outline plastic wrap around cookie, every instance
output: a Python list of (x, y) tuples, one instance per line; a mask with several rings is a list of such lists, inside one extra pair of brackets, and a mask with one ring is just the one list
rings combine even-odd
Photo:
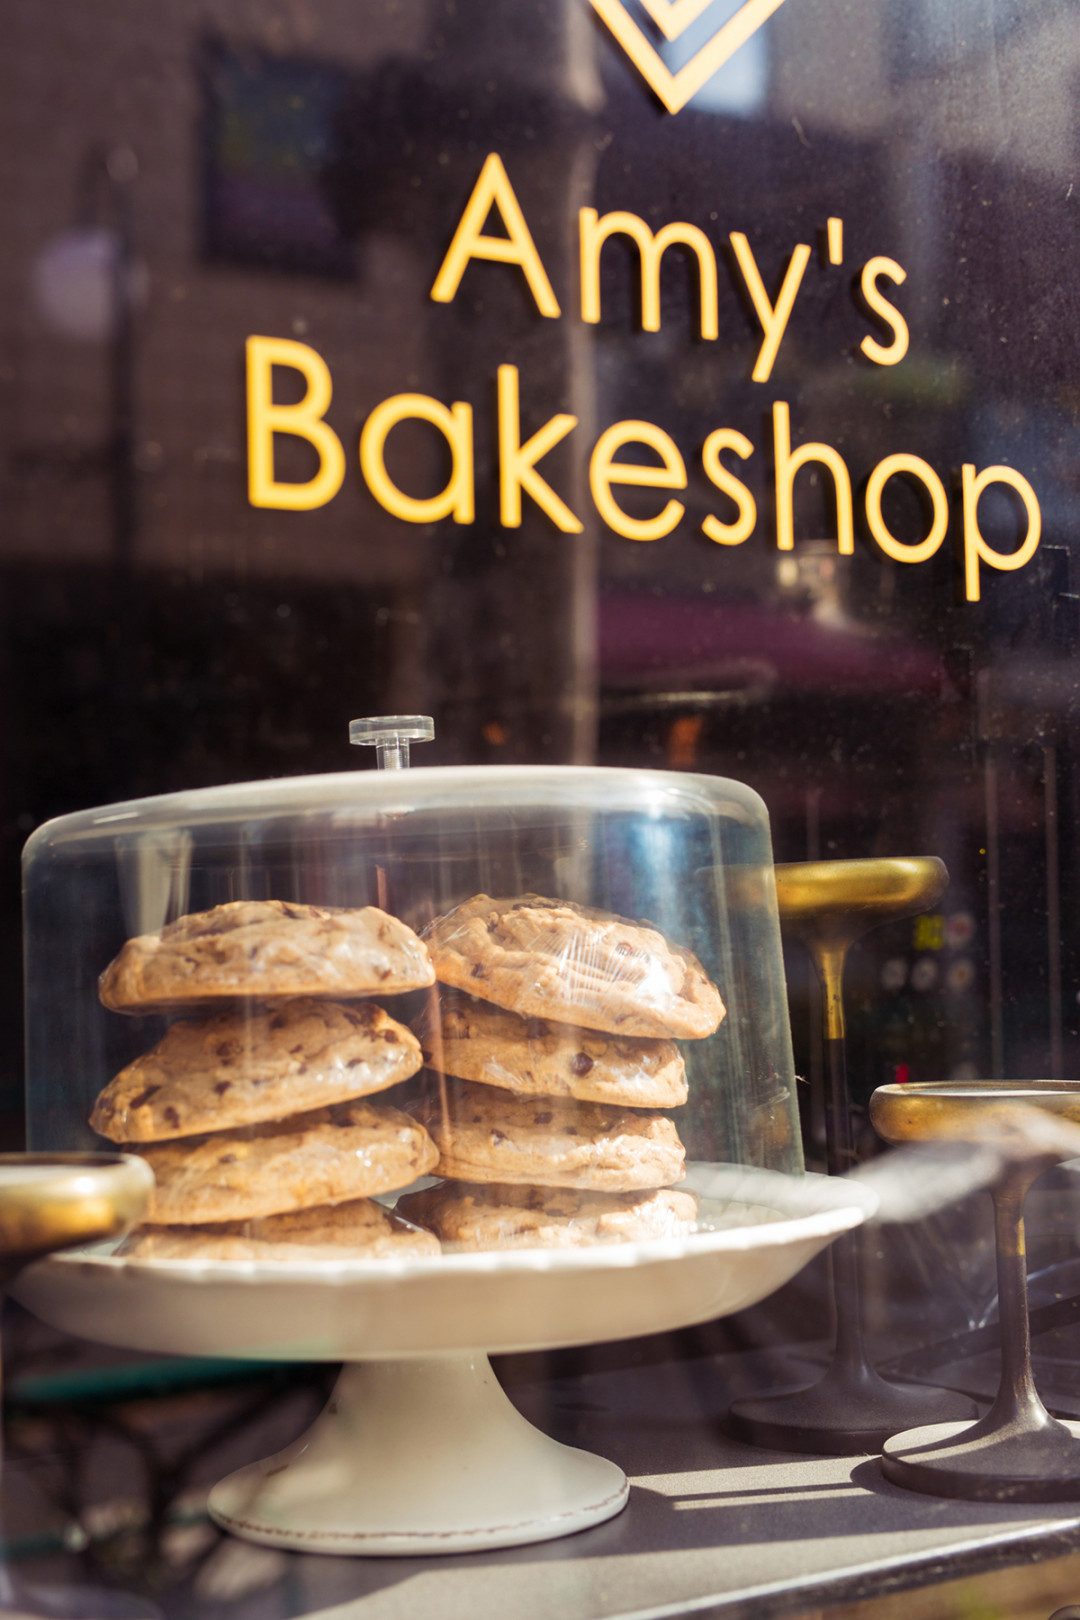
[[(124, 1253), (138, 1259), (228, 1258), (265, 1261), (395, 1257), (454, 1248), (562, 1247), (634, 1241), (695, 1229), (696, 1201), (668, 1190), (683, 1178), (685, 1153), (676, 1125), (661, 1109), (679, 1108), (687, 1099), (686, 1067), (676, 1040), (700, 1039), (716, 1029), (725, 1013), (719, 993), (693, 955), (651, 927), (541, 895), (500, 901), (480, 895), (434, 921), (422, 941), (402, 921), (372, 907), (353, 912), (271, 901), (227, 903), (128, 941), (101, 979), (101, 1001), (113, 1011), (189, 1013), (193, 1001), (218, 1002), (218, 1011), (177, 1019), (155, 1045), (121, 1071), (100, 1093), (90, 1119), (96, 1131), (145, 1155), (159, 1183), (144, 1228), (129, 1241)], [(442, 982), (413, 1034), (373, 1001), (330, 999), (429, 986), (436, 974)], [(393, 1223), (370, 1199), (397, 1195), (430, 1171), (454, 1184), (406, 1198), (413, 1224)], [(424, 1062), (428, 1081), (418, 1096), (400, 1092)]]
[(416, 1025), (424, 1064), (436, 1072), (529, 1095), (568, 1096), (579, 1100), (647, 1108), (677, 1107), (688, 1100), (685, 1060), (674, 1041), (655, 1038), (616, 1037), (549, 1018), (525, 1017), (490, 1002), (479, 1001), (458, 990), (443, 989)]
[(477, 895), (433, 923), (424, 935), (438, 980), (527, 1017), (549, 1018), (620, 1036), (697, 1039), (713, 1034), (726, 1013), (720, 994), (690, 950), (671, 943), (648, 922), (636, 922), (564, 901), (530, 894), (506, 900)]
[(125, 1067), (99, 1094), (90, 1118), (94, 1130), (146, 1157), (157, 1178), (144, 1229), (130, 1239), (124, 1253), (148, 1259), (219, 1258), (273, 1262), (438, 1253), (437, 1239), (392, 1219), (369, 1199), (408, 1187), (435, 1167), (439, 1152), (421, 1123), (385, 1101), (369, 1103), (367, 1096), (397, 1088), (421, 1067), (420, 1046), (413, 1033), (368, 998), (351, 1002), (329, 997), (395, 994), (432, 984), (433, 972), (425, 946), (408, 926), (379, 908), (335, 909), (272, 900), (231, 902), (180, 917), (156, 934), (129, 939), (100, 980), (101, 1001), (108, 1009), (132, 1014), (189, 1013), (194, 1002), (219, 1005), (211, 1015), (179, 1018), (153, 1047)]
[(410, 1077), (422, 1064), (420, 1045), (413, 1033), (371, 1000), (349, 1004), (306, 997), (218, 1012), (202, 1018), (184, 1018), (171, 1025), (162, 1040), (119, 1073), (100, 1094), (90, 1121), (94, 1129), (114, 1142), (148, 1142), (277, 1120), (284, 1116), (382, 1091)]
[(131, 938), (100, 977), (100, 998), (110, 1010), (138, 1014), (237, 996), (360, 996), (401, 993), (433, 982), (430, 960), (413, 931), (383, 910), (372, 906), (351, 910), (299, 904), (277, 900), (253, 901), (239, 900), (175, 919), (158, 933)]
[(455, 1184), (451, 1192), (423, 1192), (405, 1201), (412, 1217), (429, 1226), (449, 1245), (474, 1247), (581, 1246), (693, 1229), (697, 1208), (665, 1191), (684, 1178), (685, 1151), (676, 1124), (660, 1109), (679, 1108), (688, 1098), (686, 1067), (675, 1039), (700, 1039), (715, 1031), (725, 1013), (719, 993), (691, 952), (668, 941), (656, 928), (563, 901), (529, 894), (512, 901), (477, 895), (434, 922), (424, 934), (442, 987), (417, 1025), (426, 1066), (437, 1082), (413, 1108), (440, 1150), (437, 1173)]

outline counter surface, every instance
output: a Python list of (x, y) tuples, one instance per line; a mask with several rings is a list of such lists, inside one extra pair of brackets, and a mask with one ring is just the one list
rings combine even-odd
[[(1080, 1504), (1032, 1507), (947, 1502), (906, 1492), (885, 1482), (874, 1458), (808, 1458), (758, 1451), (726, 1439), (717, 1427), (734, 1384), (746, 1381), (748, 1357), (688, 1359), (545, 1379), (509, 1375), (508, 1389), (526, 1416), (559, 1438), (594, 1450), (621, 1464), (632, 1480), (626, 1512), (603, 1526), (555, 1542), (495, 1553), (425, 1559), (369, 1559), (288, 1555), (221, 1538), (199, 1515), (197, 1487), (187, 1493), (188, 1509), (166, 1534), (182, 1552), (185, 1535), (200, 1556), (172, 1576), (161, 1566), (149, 1589), (168, 1620), (290, 1620), (302, 1616), (331, 1620), (552, 1620), (642, 1620), (683, 1614), (759, 1620), (815, 1613), (904, 1592), (910, 1596), (873, 1604), (873, 1614), (912, 1616), (913, 1589), (965, 1577), (1000, 1597), (1005, 1588), (987, 1572), (1056, 1559), (1080, 1549)], [(1045, 1614), (1080, 1599), (1080, 1560), (1071, 1560), (1049, 1582), (1050, 1598), (1034, 1608), (974, 1608), (971, 1593), (936, 1614)], [(5, 1485), (9, 1503), (21, 1496), (22, 1545), (29, 1547), (26, 1513), (34, 1467), (14, 1456)], [(257, 1427), (242, 1434), (248, 1459), (269, 1450)], [(33, 1580), (48, 1581), (62, 1559), (24, 1565)], [(237, 1461), (236, 1447), (211, 1459), (206, 1479)]]

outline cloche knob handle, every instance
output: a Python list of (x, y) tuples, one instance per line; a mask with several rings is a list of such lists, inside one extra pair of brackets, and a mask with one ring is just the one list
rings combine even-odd
[(396, 770), (409, 768), (410, 762), (410, 741), (431, 741), (435, 735), (433, 717), (414, 715), (367, 717), (351, 720), (349, 730), (350, 744), (375, 746), (377, 753), (377, 764), (380, 769)]

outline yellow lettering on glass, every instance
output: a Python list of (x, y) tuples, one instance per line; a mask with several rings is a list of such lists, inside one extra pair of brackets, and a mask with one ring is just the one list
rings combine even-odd
[(721, 463), (720, 456), (724, 450), (734, 451), (743, 461), (753, 454), (753, 444), (743, 433), (733, 429), (716, 429), (706, 438), (702, 451), (702, 467), (710, 481), (736, 504), (739, 515), (734, 523), (724, 523), (711, 514), (703, 518), (702, 529), (707, 537), (719, 544), (732, 546), (742, 543), (753, 534), (756, 521), (756, 504), (750, 489)]
[(884, 277), (900, 286), (906, 279), (906, 271), (894, 260), (886, 256), (878, 256), (868, 260), (861, 271), (860, 286), (862, 297), (871, 312), (881, 320), (893, 333), (893, 341), (887, 346), (880, 345), (873, 337), (864, 337), (859, 346), (864, 355), (878, 365), (889, 366), (899, 363), (907, 353), (909, 345), (909, 330), (903, 316), (883, 295), (877, 285), (878, 279)]
[[(448, 303), (454, 299), (469, 261), (473, 258), (518, 265), (522, 271), (538, 309), (544, 317), (559, 318), (560, 308), (505, 168), (498, 154), (492, 152), (486, 160), (460, 220), (430, 293), (431, 300)], [(492, 207), (496, 209), (508, 234), (504, 237), (484, 235), (483, 228)]]
[(852, 554), (854, 550), (853, 500), (850, 476), (844, 459), (833, 447), (822, 443), (806, 443), (792, 453), (790, 435), (790, 408), (784, 401), (776, 401), (773, 407), (777, 544), (779, 550), (792, 550), (794, 545), (793, 484), (798, 471), (809, 464), (816, 462), (832, 474), (835, 486), (839, 553)]
[(697, 258), (700, 294), (700, 330), (702, 338), (714, 341), (718, 335), (718, 291), (715, 253), (705, 233), (694, 225), (682, 222), (669, 223), (655, 234), (641, 218), (629, 212), (618, 211), (600, 217), (592, 207), (581, 209), (579, 215), (580, 243), (581, 305), (582, 320), (595, 324), (601, 319), (600, 256), (604, 242), (612, 235), (625, 235), (634, 242), (639, 253), (643, 329), (654, 333), (661, 329), (660, 266), (664, 254), (670, 247), (678, 245), (689, 249)]
[[(474, 480), (472, 410), (468, 403), (456, 402), (449, 408), (436, 399), (420, 394), (400, 394), (386, 399), (378, 405), (365, 422), (360, 441), (360, 462), (365, 479), (374, 498), (391, 514), (411, 523), (432, 523), (449, 517), (459, 524), (471, 524), (474, 519)], [(445, 488), (435, 496), (422, 498), (408, 495), (391, 480), (385, 464), (385, 448), (388, 435), (395, 426), (408, 419), (429, 422), (441, 432), (449, 445), (452, 461), (451, 476)]]
[(797, 245), (790, 258), (775, 305), (771, 302), (747, 237), (742, 232), (731, 232), (730, 241), (757, 317), (763, 329), (764, 339), (752, 372), (752, 380), (762, 382), (769, 378), (807, 266), (811, 257), (811, 248), (805, 244)]
[[(875, 467), (868, 481), (865, 498), (867, 522), (874, 540), (883, 552), (896, 562), (919, 563), (931, 558), (941, 546), (948, 528), (949, 506), (946, 490), (936, 472), (922, 458), (900, 452), (885, 458)], [(901, 542), (891, 533), (883, 517), (881, 502), (885, 487), (891, 478), (902, 474), (916, 480), (925, 488), (931, 504), (932, 514), (931, 528), (923, 540), (915, 544)]]
[(504, 527), (519, 527), (522, 521), (521, 493), (523, 489), (560, 530), (567, 533), (581, 533), (584, 526), (535, 469), (535, 464), (577, 426), (577, 416), (558, 413), (522, 445), (520, 435), (519, 372), (514, 365), (501, 365), (498, 369), (498, 429), (500, 476), (500, 520)]
[[(684, 489), (687, 485), (687, 475), (682, 456), (670, 436), (656, 425), (644, 421), (626, 420), (609, 427), (598, 439), (590, 461), (589, 475), (591, 494), (603, 521), (620, 536), (637, 541), (650, 541), (668, 535), (681, 519), (685, 508), (681, 502), (670, 500), (654, 518), (644, 520), (634, 519), (624, 512), (612, 496), (611, 485), (616, 484), (667, 489)], [(660, 455), (662, 466), (615, 462), (616, 451), (630, 443), (643, 443)]]
[[(980, 562), (1004, 572), (1022, 568), (1034, 555), (1041, 537), (1041, 510), (1034, 490), (1022, 474), (1007, 466), (991, 466), (979, 474), (973, 464), (963, 464), (962, 472), (963, 535), (966, 597), (968, 601), (978, 601), (980, 597)], [(984, 539), (978, 526), (978, 503), (985, 490), (995, 483), (1003, 484), (1017, 494), (1026, 513), (1027, 531), (1023, 541), (1016, 551), (1006, 554), (998, 553)]]
[[(291, 510), (310, 510), (330, 502), (340, 489), (345, 473), (345, 455), (339, 437), (323, 418), (332, 398), (332, 379), (326, 363), (314, 349), (297, 341), (263, 336), (250, 336), (246, 343), (247, 436), (248, 446), (248, 492), (251, 506)], [(274, 433), (287, 434), (303, 439), (313, 446), (319, 458), (319, 470), (313, 478), (302, 483), (276, 481), (274, 469)], [(302, 400), (288, 406), (273, 401), (273, 366), (287, 367), (300, 372), (307, 382), (307, 390)]]

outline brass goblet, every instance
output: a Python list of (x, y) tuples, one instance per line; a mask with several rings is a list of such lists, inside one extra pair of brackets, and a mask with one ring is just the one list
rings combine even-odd
[[(836, 1325), (835, 1355), (826, 1374), (813, 1385), (740, 1400), (732, 1405), (724, 1426), (733, 1437), (754, 1445), (827, 1454), (878, 1452), (886, 1438), (916, 1421), (934, 1422), (975, 1417), (978, 1408), (962, 1394), (926, 1386), (905, 1386), (887, 1382), (870, 1365), (865, 1348), (862, 1325), (859, 1233), (841, 1235), (831, 1248)], [(826, 1127), (828, 1173), (841, 1175), (853, 1167), (855, 1155), (846, 1072), (843, 973), (848, 949), (862, 935), (878, 925), (925, 911), (941, 897), (949, 880), (945, 864), (933, 857), (824, 861), (778, 865), (775, 870), (781, 928), (806, 944), (823, 990), (823, 1032), (827, 1074)]]
[[(1051, 1164), (1075, 1156), (1075, 1146), (1036, 1143), (1009, 1160), (991, 1194), (994, 1204), (1002, 1369), (999, 1389), (989, 1412), (976, 1423), (937, 1423), (898, 1433), (883, 1446), (882, 1471), (893, 1483), (930, 1494), (976, 1500), (1042, 1502), (1080, 1500), (1080, 1424), (1051, 1418), (1035, 1391), (1031, 1367), (1023, 1211), (1029, 1185)], [(1065, 1081), (990, 1082), (884, 1085), (871, 1098), (871, 1117), (878, 1132), (890, 1142), (941, 1140), (971, 1141), (1015, 1129), (1019, 1134), (1032, 1107), (1080, 1124), (1080, 1087)]]
[[(60, 1250), (121, 1235), (140, 1218), (153, 1185), (153, 1174), (143, 1159), (118, 1153), (0, 1154), (0, 1293), (28, 1263)], [(152, 1620), (160, 1611), (126, 1594), (71, 1588), (44, 1590), (24, 1588), (0, 1564), (0, 1612), (24, 1620), (39, 1616), (58, 1620)]]
[(0, 1153), (0, 1287), (6, 1286), (24, 1265), (49, 1253), (122, 1234), (140, 1218), (153, 1185), (153, 1175), (144, 1159), (118, 1153)]

